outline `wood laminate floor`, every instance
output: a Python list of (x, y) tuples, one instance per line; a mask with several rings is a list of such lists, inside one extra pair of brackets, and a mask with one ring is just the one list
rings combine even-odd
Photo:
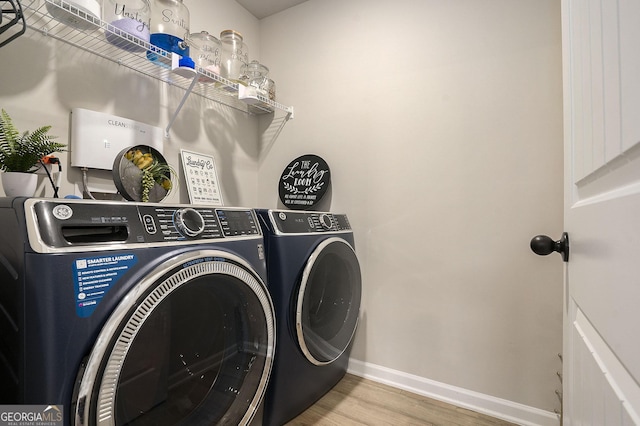
[(365, 425), (369, 426), (388, 425), (393, 426), (410, 425), (414, 426), (425, 425), (460, 426), (505, 426), (514, 424), (468, 410), (359, 377), (347, 374), (341, 382), (309, 409), (291, 421), (285, 426), (304, 426), (309, 425), (334, 426)]

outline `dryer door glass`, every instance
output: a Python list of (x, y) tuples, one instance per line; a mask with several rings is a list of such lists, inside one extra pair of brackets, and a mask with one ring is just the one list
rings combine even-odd
[[(227, 259), (208, 257), (191, 260), (191, 265), (183, 269), (184, 262), (159, 277), (138, 300), (119, 306), (102, 333), (111, 336), (108, 348), (94, 348), (88, 363), (85, 388), (95, 388), (96, 392), (79, 393), (79, 404), (89, 409), (88, 415), (78, 412), (77, 416), (96, 420), (97, 425), (174, 425), (241, 424), (251, 419), (262, 397), (270, 370), (273, 351), (273, 314), (269, 299), (259, 278), (244, 267)], [(88, 368), (93, 364), (100, 365), (93, 381)], [(114, 333), (107, 329), (112, 326), (117, 329)]]
[(298, 343), (308, 360), (317, 365), (332, 363), (348, 348), (356, 329), (361, 299), (361, 274), (358, 260), (352, 247), (345, 241), (339, 238), (329, 238), (316, 247), (304, 269), (296, 304), (296, 323)]

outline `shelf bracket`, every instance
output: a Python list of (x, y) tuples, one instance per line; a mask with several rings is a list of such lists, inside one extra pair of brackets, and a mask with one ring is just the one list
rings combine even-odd
[(272, 139), (270, 143), (274, 143), (277, 138), (287, 122), (291, 119), (293, 118), (293, 107), (290, 107), (287, 111), (287, 112), (285, 116), (275, 133), (273, 134)]
[(172, 72), (173, 72), (186, 78), (193, 78), (181, 101), (177, 107), (167, 126), (165, 130), (165, 138), (169, 139), (169, 131), (187, 99), (193, 90), (198, 80), (198, 73), (192, 68), (179, 65), (180, 56), (172, 52)]
[[(269, 147), (273, 145), (283, 129), (285, 125), (289, 120), (294, 118), (294, 112), (293, 107), (286, 108), (286, 114), (280, 119), (278, 123), (272, 123), (268, 130), (263, 133), (262, 137), (262, 141), (263, 147)], [(270, 130), (273, 128), (273, 131)]]

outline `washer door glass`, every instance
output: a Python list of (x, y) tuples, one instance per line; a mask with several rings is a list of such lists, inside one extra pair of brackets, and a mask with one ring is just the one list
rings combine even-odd
[(262, 398), (270, 370), (274, 348), (273, 311), (270, 300), (260, 279), (245, 265), (229, 258), (229, 254), (198, 252), (197, 256), (179, 259), (178, 264), (169, 270), (158, 271), (135, 288), (116, 309), (105, 325), (89, 358), (78, 393), (75, 424), (116, 425), (183, 425), (244, 424), (251, 420)]
[(358, 260), (353, 249), (345, 240), (336, 237), (326, 239), (313, 251), (304, 269), (296, 304), (296, 320), (297, 336), (299, 345), (308, 360), (317, 365), (322, 365), (334, 362), (348, 347), (356, 330), (361, 299), (361, 274)]

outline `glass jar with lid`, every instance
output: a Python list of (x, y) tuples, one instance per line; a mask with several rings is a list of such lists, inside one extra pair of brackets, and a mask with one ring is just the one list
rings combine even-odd
[[(191, 56), (194, 61), (196, 66), (212, 74), (220, 75), (221, 57), (221, 43), (219, 39), (205, 31), (190, 34), (188, 42)], [(209, 83), (214, 80), (205, 74), (199, 74), (199, 82)]]
[(265, 89), (267, 93), (267, 96), (269, 100), (274, 101), (276, 100), (276, 87), (275, 83), (272, 79), (268, 78), (266, 78), (265, 85)]
[[(167, 52), (172, 53), (176, 53), (183, 57), (189, 57), (189, 48), (185, 42), (189, 34), (190, 16), (188, 8), (185, 6), (182, 0), (152, 0), (151, 4), (150, 43)], [(171, 58), (164, 58), (160, 55), (152, 51), (147, 51), (147, 58), (153, 62), (166, 67), (169, 67), (171, 63)]]
[(138, 40), (148, 43), (150, 40), (150, 26), (151, 12), (149, 0), (104, 0), (103, 5), (103, 19), (108, 25), (105, 31), (106, 38), (111, 43), (125, 50), (133, 52), (143, 51), (144, 47)]
[(247, 79), (248, 86), (256, 88), (256, 92), (261, 95), (266, 97), (268, 96), (267, 87), (266, 87), (268, 78), (267, 77), (269, 70), (267, 67), (261, 64), (256, 60), (254, 60), (249, 63), (243, 67), (243, 71), (242, 73)]
[(244, 67), (248, 62), (248, 49), (243, 40), (243, 37), (240, 33), (233, 30), (225, 30), (220, 33), (220, 40), (222, 45), (221, 64), (221, 76), (231, 81), (245, 85), (247, 84), (246, 76), (243, 75)]

